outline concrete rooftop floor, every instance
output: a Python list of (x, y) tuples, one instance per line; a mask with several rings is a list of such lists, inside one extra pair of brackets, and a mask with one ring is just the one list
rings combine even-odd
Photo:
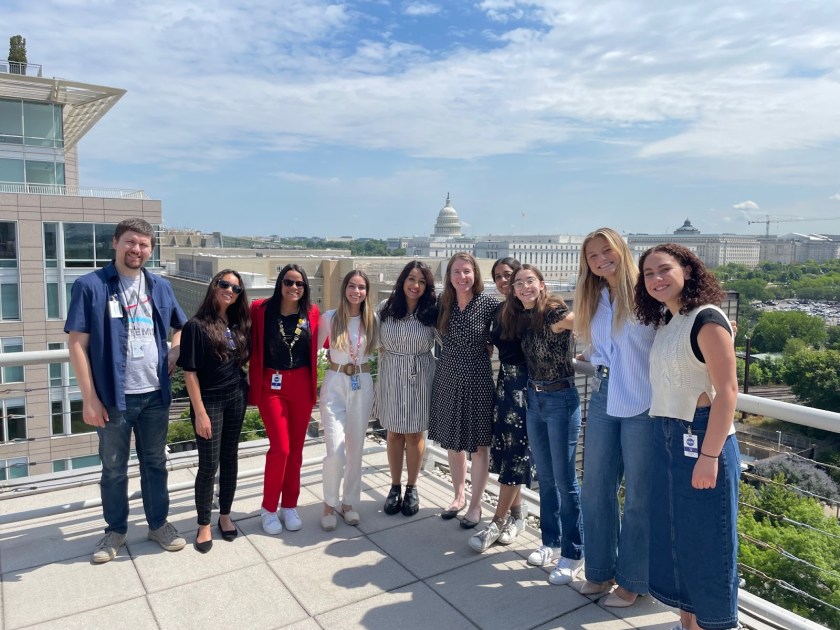
[[(0, 571), (2, 575), (0, 630), (24, 628), (234, 628), (449, 628), (516, 629), (583, 628), (587, 630), (670, 629), (679, 620), (674, 611), (647, 597), (628, 609), (607, 609), (577, 591), (582, 582), (557, 587), (546, 582), (550, 569), (527, 566), (524, 558), (539, 544), (538, 531), (527, 530), (512, 546), (494, 546), (482, 555), (466, 546), (471, 532), (459, 528), (457, 520), (445, 521), (437, 517), (451, 496), (447, 485), (432, 474), (422, 473), (418, 488), (422, 508), (415, 517), (386, 516), (381, 509), (390, 484), (384, 447), (370, 441), (365, 458), (360, 526), (352, 527), (341, 522), (334, 532), (324, 533), (319, 526), (322, 499), (320, 465), (304, 467), (299, 510), (304, 522), (303, 530), (270, 537), (262, 532), (259, 516), (262, 476), (241, 479), (232, 513), (241, 534), (231, 543), (222, 540), (214, 526), (214, 547), (208, 555), (199, 554), (192, 546), (196, 529), (192, 489), (171, 493), (170, 520), (189, 541), (186, 549), (171, 554), (148, 540), (141, 502), (132, 501), (127, 543), (113, 562), (93, 566), (89, 557), (105, 526), (98, 507), (6, 524), (0, 527)], [(99, 497), (96, 484), (1, 500), (0, 510), (7, 515)], [(170, 472), (170, 485), (194, 479), (194, 467)], [(241, 458), (240, 471), (263, 468), (263, 456)], [(323, 444), (308, 441), (303, 458), (322, 457)], [(486, 505), (482, 526), (486, 525), (493, 510)], [(139, 489), (139, 479), (131, 479), (130, 490)]]

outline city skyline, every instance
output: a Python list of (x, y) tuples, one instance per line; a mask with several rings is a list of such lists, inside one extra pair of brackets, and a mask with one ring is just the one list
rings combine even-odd
[[(80, 179), (83, 185), (141, 189), (162, 202), (166, 226), (244, 234), (312, 235), (317, 233), (377, 237), (427, 235), (448, 191), (468, 234), (582, 234), (605, 224), (624, 232), (668, 233), (686, 218), (707, 233), (764, 234), (764, 224), (747, 225), (766, 216), (840, 217), (840, 98), (840, 17), (829, 3), (753, 2), (622, 3), (545, 0), (489, 0), (461, 2), (286, 0), (281, 10), (269, 0), (187, 3), (50, 0), (37, 4), (11, 0), (4, 12), (9, 33), (26, 37), (29, 62), (43, 65), (44, 74), (128, 89), (125, 97), (80, 144)], [(773, 223), (769, 233), (807, 232), (840, 233), (840, 221)], [(61, 16), (61, 37), (44, 15)]]

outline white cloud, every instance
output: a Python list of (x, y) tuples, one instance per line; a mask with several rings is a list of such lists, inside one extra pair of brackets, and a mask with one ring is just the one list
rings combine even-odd
[(425, 2), (411, 2), (406, 4), (403, 10), (404, 14), (411, 16), (429, 16), (438, 14), (442, 11), (442, 7), (436, 4)]
[(735, 204), (732, 206), (734, 209), (745, 210), (758, 210), (759, 206), (756, 202), (749, 200)]
[(835, 193), (835, 194), (830, 196), (829, 199), (832, 200), (836, 201), (840, 201), (840, 193)]

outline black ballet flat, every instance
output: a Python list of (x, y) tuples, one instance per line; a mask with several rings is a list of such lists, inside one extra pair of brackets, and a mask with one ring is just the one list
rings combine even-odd
[(467, 519), (466, 517), (462, 519), (460, 523), (460, 527), (466, 529), (470, 529), (474, 528), (478, 525), (480, 521), (482, 516), (480, 511), (479, 515), (478, 520), (474, 521)]
[(466, 508), (466, 500), (461, 506), (456, 509), (448, 509), (443, 511), (440, 515), (441, 519), (446, 520), (450, 520), (456, 518), (457, 514)]
[(401, 485), (392, 485), (389, 493), (385, 500), (384, 509), (385, 514), (392, 515), (396, 514), (403, 509), (403, 501), (401, 497)]
[(203, 554), (207, 553), (212, 549), (213, 543), (212, 539), (202, 542), (194, 541), (194, 548), (198, 551)]
[(224, 540), (230, 542), (236, 539), (238, 531), (234, 526), (234, 530), (224, 530), (219, 522), (217, 525), (219, 531), (221, 535)]
[(419, 510), (419, 499), (416, 487), (414, 486), (407, 486), (406, 489), (402, 504), (402, 514), (407, 517), (415, 515)]

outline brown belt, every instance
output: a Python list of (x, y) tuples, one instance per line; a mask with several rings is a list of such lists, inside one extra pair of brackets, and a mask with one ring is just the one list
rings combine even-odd
[(341, 365), (330, 362), (329, 369), (334, 371), (343, 373), (349, 376), (354, 374), (363, 373), (370, 373), (370, 368), (369, 364), (365, 363), (361, 365), (345, 364)]

